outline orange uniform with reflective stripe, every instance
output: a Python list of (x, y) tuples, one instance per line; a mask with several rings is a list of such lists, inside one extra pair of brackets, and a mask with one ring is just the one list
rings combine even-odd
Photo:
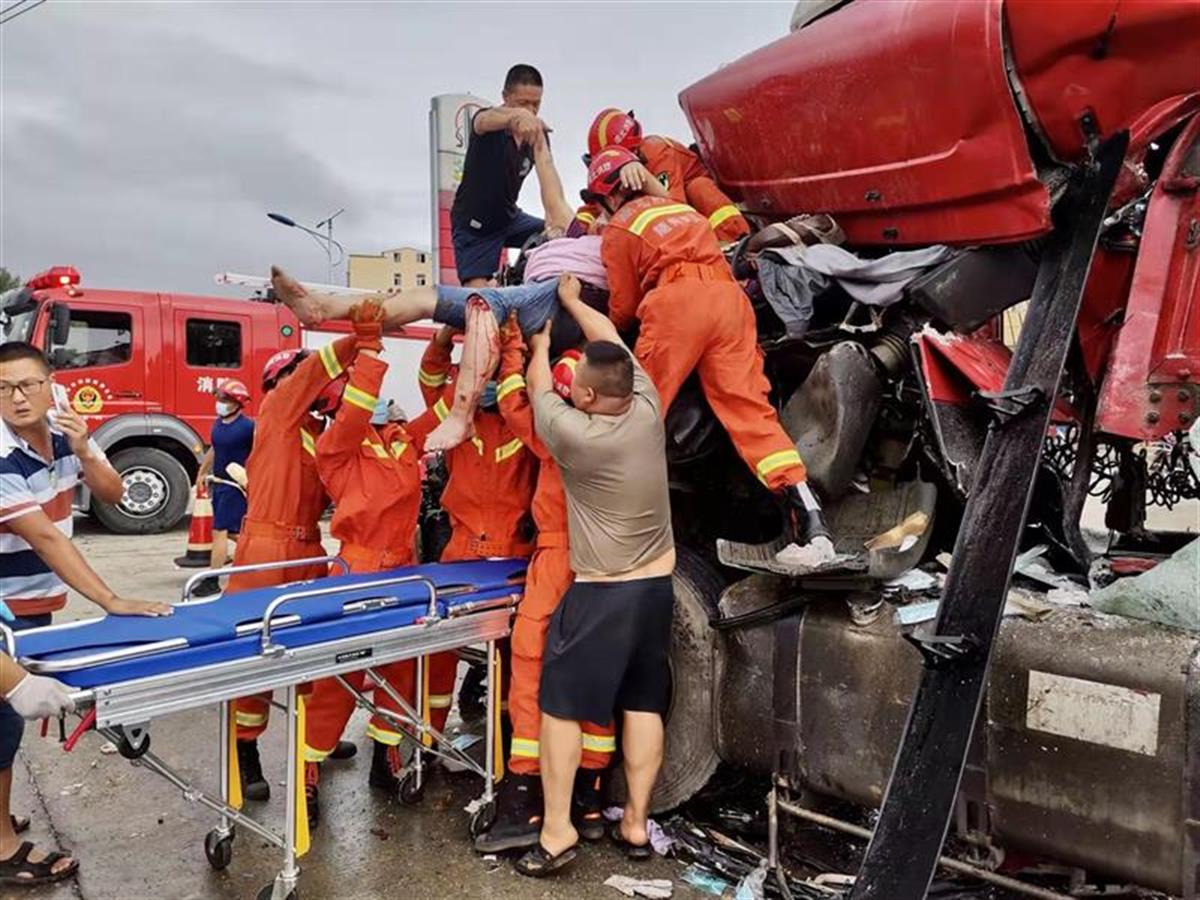
[[(235, 566), (325, 556), (320, 538), (319, 519), (329, 501), (317, 471), (316, 444), (324, 423), (310, 414), (310, 407), (330, 381), (341, 376), (356, 355), (355, 337), (347, 335), (306, 358), (265, 396), (256, 420), (256, 444), (247, 461), (248, 510), (235, 555)], [(226, 590), (230, 593), (327, 575), (326, 565), (317, 565), (231, 575)], [(238, 739), (256, 739), (269, 722), (269, 694), (240, 699), (235, 703)]]
[[(360, 355), (354, 365), (336, 419), (317, 441), (317, 468), (335, 507), (330, 533), (341, 541), (339, 553), (353, 572), (370, 572), (412, 564), (421, 497), (420, 456), (425, 438), (437, 422), (430, 412), (405, 426), (390, 423), (378, 428), (370, 423), (388, 365), (380, 359)], [(306, 717), (306, 762), (320, 762), (333, 751), (355, 707), (355, 698), (332, 678), (315, 682)], [(379, 667), (379, 675), (412, 705), (415, 692), (415, 661), (407, 660)], [(366, 727), (371, 738), (392, 747), (401, 743), (401, 733), (394, 722), (376, 713)], [(374, 701), (377, 707), (399, 714), (400, 708), (381, 687), (374, 689)], [(357, 672), (344, 676), (356, 690), (364, 691), (365, 673)]]
[(731, 200), (716, 184), (697, 154), (678, 142), (666, 137), (651, 135), (644, 138), (638, 152), (647, 168), (665, 187), (674, 201), (689, 204), (708, 220), (708, 224), (722, 243), (733, 242), (750, 233), (749, 224)]
[[(450, 519), (452, 533), (440, 561), (449, 562), (496, 556), (527, 556), (533, 551), (528, 536), (523, 534), (531, 503), (538, 462), (498, 413), (479, 410), (474, 417), (475, 437), (446, 452), (448, 479), (440, 503)], [(442, 729), (449, 711), (457, 664), (456, 654), (444, 653), (430, 657), (429, 682), (431, 717), (434, 728)], [(425, 376), (447, 375), (445, 386), (432, 405), (432, 411), (439, 421), (447, 417), (453, 398), (452, 369), (449, 352), (431, 343), (421, 361), (421, 388), (428, 403), (435, 396)]]
[[(518, 345), (503, 348), (497, 393), (501, 415), (539, 461), (538, 477), (532, 503), (533, 519), (538, 531), (537, 544), (527, 572), (524, 594), (518, 605), (511, 638), (511, 677), (508, 698), (513, 729), (508, 768), (516, 774), (537, 774), (540, 770), (540, 712), (538, 698), (544, 649), (549, 620), (575, 577), (570, 567), (565, 488), (557, 464), (534, 430), (532, 407), (524, 383), (522, 348)], [(602, 769), (608, 766), (615, 748), (615, 732), (612, 724), (583, 723), (582, 769)]]
[(664, 416), (688, 375), (696, 369), (708, 401), (746, 463), (772, 491), (802, 482), (805, 477), (805, 467), (768, 400), (769, 384), (765, 376), (754, 316), (749, 301), (733, 276), (707, 220), (688, 205), (644, 195), (624, 205), (611, 220), (603, 235), (602, 254), (610, 284), (609, 314), (619, 329), (625, 330), (637, 320), (642, 323), (634, 353), (659, 390)]

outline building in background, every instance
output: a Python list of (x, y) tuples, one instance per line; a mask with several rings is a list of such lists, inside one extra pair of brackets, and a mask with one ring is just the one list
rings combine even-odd
[(433, 283), (431, 254), (427, 250), (410, 247), (400, 247), (387, 250), (379, 254), (350, 254), (347, 270), (347, 283), (348, 287), (372, 290), (407, 289), (428, 286)]

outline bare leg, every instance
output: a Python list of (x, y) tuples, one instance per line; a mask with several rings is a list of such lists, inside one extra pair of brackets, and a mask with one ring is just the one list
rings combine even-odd
[(662, 763), (664, 740), (664, 728), (661, 716), (655, 713), (625, 711), (622, 744), (624, 761), (623, 766), (627, 784), (627, 799), (621, 824), (622, 835), (630, 844), (643, 845), (648, 841), (647, 823), (650, 797)]
[(573, 208), (568, 204), (562, 182), (551, 153), (549, 143), (541, 133), (535, 146), (534, 159), (539, 185), (541, 200), (545, 216), (547, 234), (551, 237), (562, 237), (575, 215)]
[(448, 451), (474, 434), (474, 416), (485, 384), (494, 373), (499, 361), (499, 330), (497, 321), (490, 307), (478, 297), (472, 297), (468, 302), (462, 358), (456, 383), (452, 407), (446, 419), (430, 433), (425, 442), (425, 452)]
[[(10, 859), (20, 846), (22, 841), (13, 831), (10, 815), (10, 803), (13, 769), (0, 770), (0, 860)], [(72, 859), (68, 856), (53, 865), (52, 870), (57, 873), (62, 871), (72, 864)], [(28, 858), (32, 863), (46, 859), (46, 853), (39, 848), (31, 852)]]
[(570, 809), (575, 775), (582, 755), (582, 732), (578, 722), (556, 718), (543, 711), (541, 719), (540, 742), (540, 762), (545, 808), (540, 841), (545, 850), (556, 855), (578, 843), (579, 836), (570, 819)]
[[(272, 287), (277, 297), (294, 312), (303, 324), (310, 327), (318, 325), (323, 321), (348, 319), (351, 306), (366, 299), (369, 295), (347, 295), (309, 291), (280, 269), (273, 266), (271, 271)], [(437, 298), (436, 287), (425, 287), (402, 292), (394, 291), (380, 292), (372, 296), (382, 303), (385, 314), (385, 327), (396, 327), (433, 316)]]
[(213, 530), (212, 543), (210, 558), (210, 568), (220, 568), (226, 565), (228, 561), (227, 551), (228, 549), (228, 532), (224, 530)]

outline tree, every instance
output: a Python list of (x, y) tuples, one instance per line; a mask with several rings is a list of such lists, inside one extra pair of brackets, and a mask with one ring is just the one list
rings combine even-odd
[(6, 268), (0, 267), (0, 293), (2, 293), (21, 286), (22, 282), (21, 278), (15, 274), (9, 272)]

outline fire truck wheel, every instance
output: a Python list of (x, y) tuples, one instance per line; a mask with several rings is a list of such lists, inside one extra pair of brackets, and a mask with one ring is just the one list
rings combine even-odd
[[(672, 695), (666, 718), (665, 753), (662, 769), (651, 801), (652, 812), (661, 812), (675, 808), (696, 794), (711, 778), (719, 763), (715, 745), (712, 701), (713, 689), (713, 631), (709, 624), (710, 615), (714, 615), (725, 584), (715, 568), (693, 551), (677, 546), (677, 560), (674, 576), (675, 605), (670, 656)], [(618, 767), (613, 773), (612, 794), (616, 801), (623, 802), (625, 789), (623, 777)]]
[(177, 524), (185, 516), (191, 485), (187, 472), (179, 461), (163, 450), (147, 447), (133, 447), (116, 452), (109, 460), (122, 477), (125, 491), (119, 505), (93, 502), (93, 511), (102, 524), (111, 531), (122, 534), (143, 534), (164, 532)]

